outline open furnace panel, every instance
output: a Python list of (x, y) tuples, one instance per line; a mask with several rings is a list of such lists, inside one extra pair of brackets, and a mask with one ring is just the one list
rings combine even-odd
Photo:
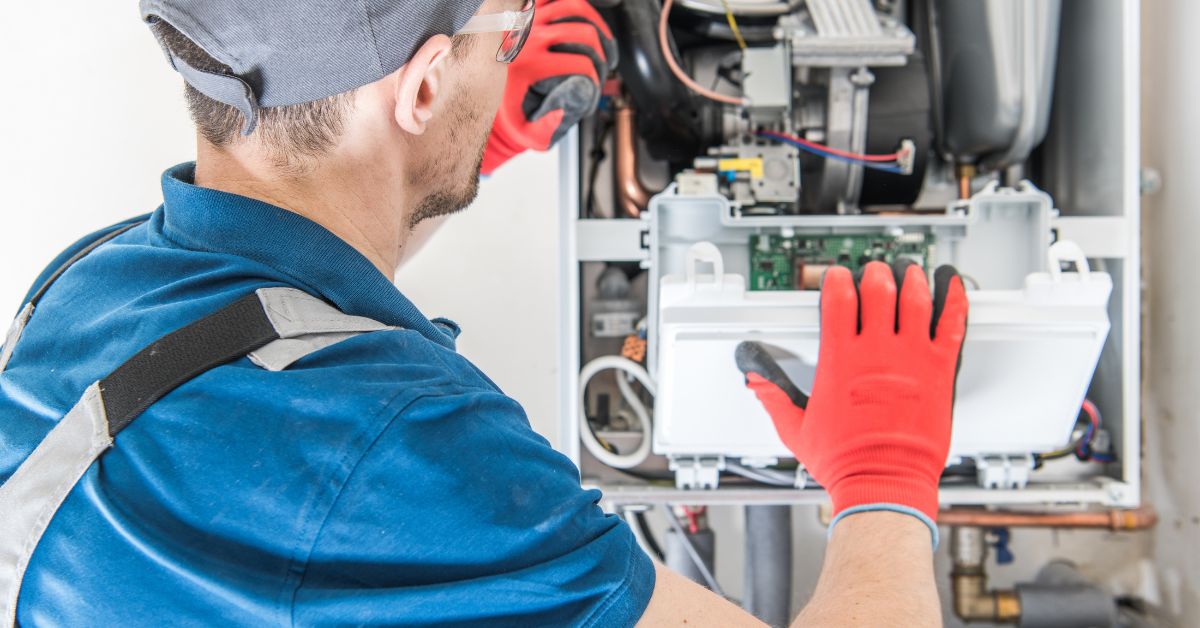
[[(603, 487), (609, 505), (660, 503), (822, 503), (824, 496), (787, 452), (733, 364), (733, 346), (753, 337), (774, 347), (801, 388), (811, 381), (817, 349), (816, 285), (825, 267), (909, 258), (929, 270), (951, 262), (964, 274), (972, 309), (956, 402), (953, 444), (941, 491), (944, 505), (1133, 506), (1139, 502), (1138, 331), (1139, 326), (1136, 77), (1136, 38), (1122, 2), (735, 0), (683, 0), (670, 9), (666, 45), (658, 38), (659, 3), (624, 1), (604, 11), (619, 41), (621, 61), (596, 114), (564, 143), (564, 345), (561, 447), (579, 463), (585, 483)], [(726, 102), (701, 95), (671, 72), (663, 49), (676, 56), (687, 78)]]

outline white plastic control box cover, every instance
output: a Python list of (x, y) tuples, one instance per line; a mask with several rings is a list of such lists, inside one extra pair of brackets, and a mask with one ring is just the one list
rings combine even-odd
[[(1113, 283), (1107, 273), (1089, 272), (1083, 253), (1069, 241), (1051, 246), (1051, 273), (1030, 273), (1022, 290), (969, 290), (970, 313), (956, 395), (950, 461), (988, 455), (1018, 455), (1054, 450), (1067, 444), (1110, 327), (1106, 309)], [(686, 276), (668, 275), (661, 280), (659, 315), (658, 393), (655, 400), (654, 453), (675, 456), (724, 456), (754, 459), (791, 458), (754, 394), (746, 388), (733, 360), (736, 344), (749, 338), (769, 345), (800, 389), (810, 390), (818, 353), (818, 292), (747, 292), (743, 276), (724, 273), (720, 251), (705, 241), (689, 250)], [(1076, 272), (1060, 272), (1060, 261), (1073, 261)], [(712, 265), (708, 275), (696, 272), (701, 264)]]

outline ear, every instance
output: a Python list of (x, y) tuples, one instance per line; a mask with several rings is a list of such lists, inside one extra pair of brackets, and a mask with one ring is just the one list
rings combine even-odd
[(404, 66), (397, 70), (394, 88), (396, 97), (394, 114), (397, 124), (405, 131), (414, 135), (422, 134), (433, 115), (433, 105), (441, 95), (444, 86), (445, 70), (445, 59), (449, 56), (452, 44), (450, 37), (443, 35), (436, 35), (424, 43)]

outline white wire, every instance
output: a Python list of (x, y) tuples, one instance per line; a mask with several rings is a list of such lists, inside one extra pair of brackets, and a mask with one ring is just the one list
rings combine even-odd
[(625, 374), (621, 372), (614, 373), (617, 386), (620, 393), (623, 399), (632, 410), (644, 427), (649, 425), (651, 421), (650, 414), (634, 390)]
[(726, 470), (730, 472), (764, 484), (794, 487), (796, 482), (796, 476), (791, 474), (771, 469), (759, 469), (746, 467), (734, 462), (726, 461)]
[(637, 396), (628, 382), (618, 373), (617, 380), (618, 387), (626, 403), (630, 406), (642, 428), (642, 438), (637, 448), (629, 454), (615, 454), (603, 446), (596, 437), (588, 421), (586, 411), (586, 388), (591, 379), (599, 372), (614, 369), (631, 375), (640, 382), (651, 395), (656, 394), (656, 389), (653, 381), (646, 370), (636, 362), (620, 356), (604, 356), (593, 360), (581, 368), (579, 388), (579, 415), (581, 439), (586, 449), (602, 463), (615, 468), (627, 469), (641, 464), (649, 455), (652, 442), (652, 422), (647, 409)]
[(691, 539), (683, 529), (678, 518), (672, 510), (671, 506), (667, 504), (664, 510), (667, 516), (667, 520), (680, 539), (686, 552), (707, 584), (709, 589), (721, 596), (726, 597), (713, 573), (703, 561)]

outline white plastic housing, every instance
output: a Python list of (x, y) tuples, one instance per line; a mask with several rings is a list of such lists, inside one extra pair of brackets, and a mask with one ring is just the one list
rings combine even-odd
[[(1040, 273), (1029, 274), (1022, 290), (969, 291), (970, 313), (956, 397), (950, 460), (985, 455), (1017, 455), (1054, 450), (1066, 445), (1110, 327), (1107, 306), (1113, 283), (1106, 273), (1090, 272), (1077, 246), (1064, 242), (1051, 247), (1057, 258), (1075, 261), (1077, 272)], [(661, 282), (659, 309), (658, 393), (655, 404), (654, 452), (658, 454), (772, 458), (790, 458), (765, 411), (747, 388), (733, 360), (736, 344), (752, 338), (777, 348), (781, 364), (802, 390), (810, 390), (818, 352), (818, 292), (746, 292), (743, 276), (724, 273), (720, 252), (709, 243), (699, 243), (689, 253), (688, 276), (668, 275)], [(700, 263), (712, 264), (713, 272), (703, 275), (694, 272)]]

